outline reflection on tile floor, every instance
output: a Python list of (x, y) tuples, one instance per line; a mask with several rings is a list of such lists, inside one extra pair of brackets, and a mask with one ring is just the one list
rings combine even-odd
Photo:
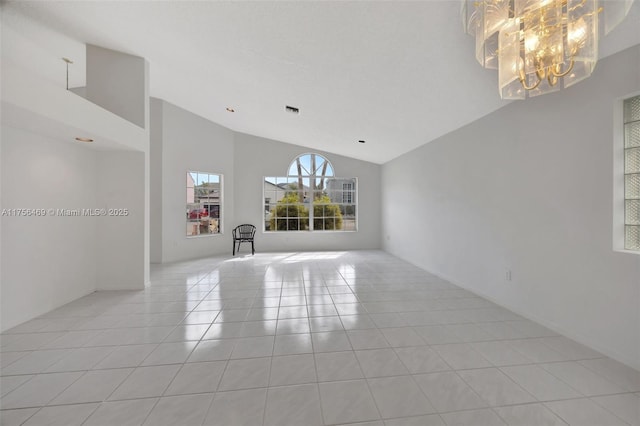
[(426, 425), (640, 425), (640, 373), (385, 253), (378, 251), (291, 253), (205, 259), (152, 267), (151, 285), (144, 291), (96, 292), (1, 334), (0, 423), (5, 426), (46, 424), (116, 426), (131, 425), (268, 425), (285, 426), (357, 424), (373, 426)]

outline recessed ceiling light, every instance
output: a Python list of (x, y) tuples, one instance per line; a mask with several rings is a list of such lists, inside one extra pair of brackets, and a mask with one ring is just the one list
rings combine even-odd
[(362, 144), (366, 143), (366, 141), (364, 140), (358, 140), (358, 142)]
[(77, 137), (74, 139), (81, 142), (85, 142), (89, 143), (94, 141), (94, 140), (90, 138), (81, 137)]
[(227, 111), (232, 113), (235, 112), (235, 109), (231, 108), (232, 107), (227, 107), (226, 110)]

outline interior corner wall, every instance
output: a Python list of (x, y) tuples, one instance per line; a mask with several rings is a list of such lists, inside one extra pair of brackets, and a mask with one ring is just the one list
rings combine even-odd
[[(157, 137), (152, 142), (151, 152), (161, 147), (161, 194), (162, 250), (161, 254), (163, 263), (202, 257), (230, 252), (231, 248), (230, 232), (234, 216), (234, 137), (232, 131), (169, 103), (164, 101), (152, 99), (152, 127), (158, 125), (157, 120), (161, 118), (161, 144), (157, 145)], [(223, 174), (222, 209), (222, 234), (192, 237), (186, 237), (186, 175), (187, 171), (196, 171)], [(151, 201), (153, 206), (151, 213), (152, 217), (159, 202), (156, 195)], [(152, 186), (158, 186), (158, 175), (155, 171)], [(157, 172), (158, 159), (156, 155), (152, 166)], [(163, 103), (160, 109), (157, 102)]]
[(97, 156), (97, 171), (98, 175), (96, 208), (104, 210), (96, 219), (97, 231), (97, 277), (96, 286), (97, 290), (143, 289), (146, 283), (145, 270), (148, 266), (145, 262), (145, 153), (134, 151), (104, 151)]
[[(27, 216), (3, 215), (1, 219), (3, 233), (1, 241), (2, 285), (0, 289), (1, 311), (0, 325), (3, 331), (94, 291), (96, 278), (96, 218), (55, 215), (49, 212), (44, 216), (35, 215)], [(87, 148), (14, 128), (3, 123), (0, 141), (2, 182), (1, 192), (2, 207), (6, 209), (75, 209), (90, 208), (96, 205), (96, 152)]]
[(589, 79), (561, 92), (513, 103), (483, 118), (385, 164), (382, 168), (383, 248), (390, 253), (404, 259), (627, 364), (640, 370), (640, 255), (613, 251), (613, 142), (614, 124), (613, 106), (620, 98), (640, 90), (640, 45), (602, 60)]
[[(3, 252), (3, 247), (2, 241), (4, 241), (4, 238), (2, 230), (3, 226), (3, 221), (0, 215), (0, 332), (4, 331), (5, 329), (3, 325), (4, 323), (4, 318), (2, 313), (4, 310), (2, 305), (4, 298), (3, 294), (4, 290), (3, 281), (3, 257), (2, 250)], [(2, 190), (3, 182), (3, 160), (2, 162), (3, 154), (2, 140), (5, 138), (4, 130), (0, 129), (0, 210), (1, 212), (5, 203), (2, 196), (3, 188)], [(0, 115), (2, 113), (0, 110)]]
[(150, 74), (150, 70), (148, 61), (144, 60), (144, 125), (145, 133), (143, 155), (143, 165), (144, 169), (143, 184), (143, 199), (144, 203), (143, 218), (143, 225), (144, 229), (143, 234), (143, 286), (150, 285), (151, 244), (150, 240), (151, 230), (151, 149), (150, 151), (151, 141), (150, 131), (151, 123), (151, 117)]
[(163, 155), (162, 151), (163, 141), (163, 135), (162, 131), (163, 125), (162, 115), (164, 101), (152, 97), (150, 104), (150, 113), (151, 117), (150, 124), (150, 213), (150, 263), (162, 263), (162, 220), (163, 216), (162, 205), (162, 167)]
[(86, 98), (96, 104), (140, 127), (145, 128), (148, 115), (148, 71), (147, 64), (145, 59), (120, 52), (88, 44), (86, 48)]
[[(361, 249), (380, 249), (380, 165), (333, 154), (315, 151), (304, 147), (240, 133), (235, 133), (235, 140), (235, 210), (236, 214), (228, 224), (232, 227), (245, 223), (255, 224), (258, 230), (255, 238), (257, 251), (344, 250)], [(263, 184), (265, 176), (285, 176), (292, 161), (298, 156), (311, 151), (318, 152), (326, 157), (333, 166), (337, 177), (358, 177), (358, 232), (290, 232), (270, 233), (264, 231), (264, 203)]]

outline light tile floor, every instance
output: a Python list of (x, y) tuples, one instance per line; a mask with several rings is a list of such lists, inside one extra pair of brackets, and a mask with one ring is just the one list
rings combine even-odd
[(287, 426), (355, 424), (372, 426), (455, 425), (640, 425), (640, 373), (379, 250), (348, 252), (290, 253), (205, 259), (152, 267), (151, 285), (144, 291), (96, 292), (1, 334), (0, 423), (5, 426), (46, 424), (115, 426), (132, 425), (244, 425)]

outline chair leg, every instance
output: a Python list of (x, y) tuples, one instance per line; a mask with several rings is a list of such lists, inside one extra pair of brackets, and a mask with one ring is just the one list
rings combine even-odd
[(256, 254), (255, 253), (254, 242), (252, 239), (251, 243), (252, 247), (252, 255)]
[(235, 240), (232, 241), (233, 245), (233, 250), (232, 252), (234, 257), (235, 255)]

